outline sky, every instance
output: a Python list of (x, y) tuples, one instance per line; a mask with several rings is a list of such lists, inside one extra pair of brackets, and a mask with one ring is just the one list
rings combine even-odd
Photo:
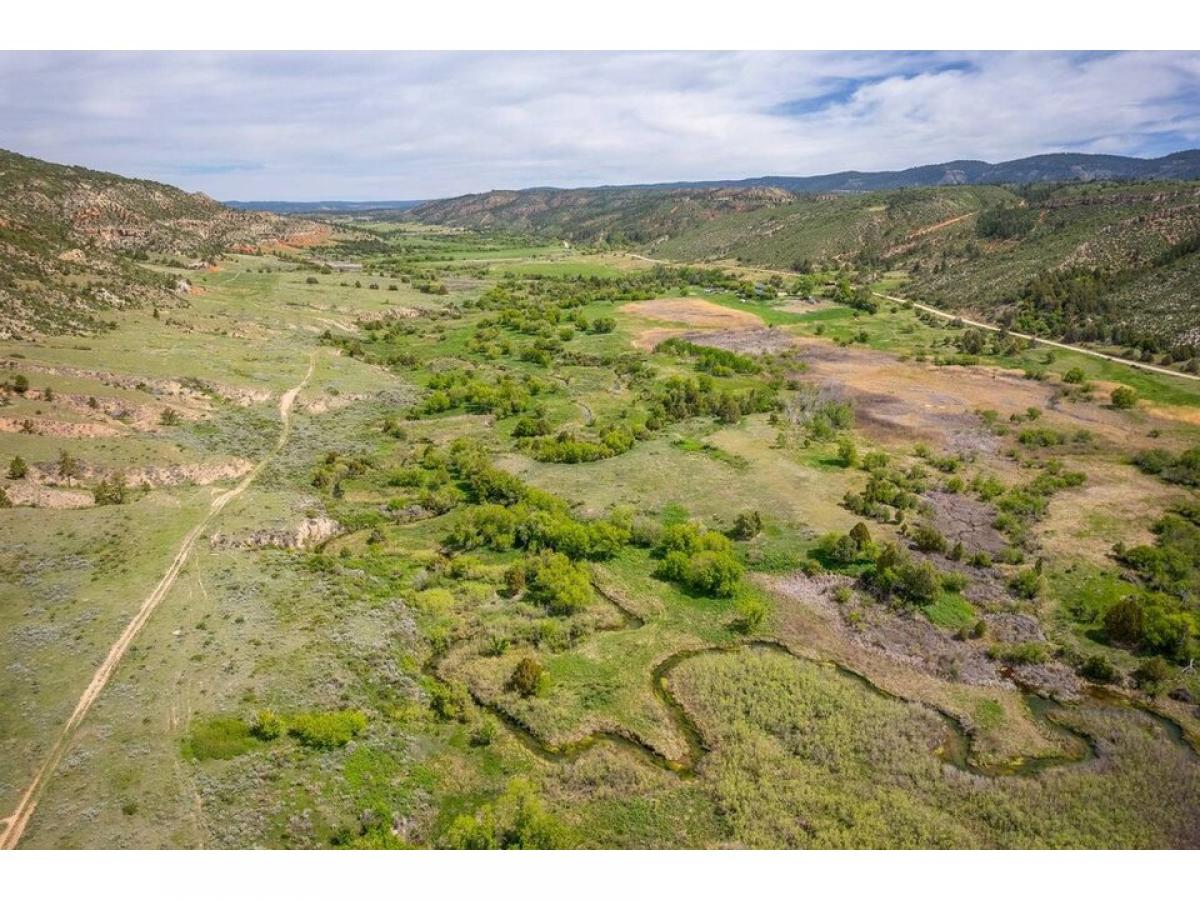
[(224, 200), (427, 199), (500, 188), (585, 186), (891, 169), (963, 158), (995, 162), (1044, 152), (1069, 151), (1154, 156), (1200, 146), (1200, 52), (1063, 53), (755, 52), (572, 53), (80, 53), (2, 52), (0, 56), (0, 147), (41, 158), (167, 182)]

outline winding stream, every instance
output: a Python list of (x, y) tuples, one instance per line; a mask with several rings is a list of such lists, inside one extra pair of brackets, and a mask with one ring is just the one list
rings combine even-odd
[[(672, 723), (685, 742), (688, 750), (682, 758), (669, 758), (633, 733), (614, 729), (599, 729), (580, 739), (562, 744), (551, 744), (540, 738), (514, 714), (466, 685), (474, 701), (495, 715), (515, 738), (539, 758), (554, 763), (569, 763), (599, 744), (606, 743), (622, 747), (652, 765), (686, 779), (695, 777), (703, 757), (710, 751), (697, 724), (669, 687), (670, 674), (681, 664), (699, 655), (759, 649), (783, 654), (806, 663), (823, 664), (792, 651), (785, 643), (770, 639), (748, 639), (676, 652), (655, 666), (650, 675), (650, 687), (667, 712)], [(1067, 706), (1022, 689), (1025, 704), (1037, 724), (1060, 739), (1070, 750), (1064, 754), (1014, 759), (998, 765), (980, 765), (972, 761), (972, 733), (957, 719), (935, 706), (912, 700), (882, 689), (864, 675), (834, 662), (827, 662), (840, 676), (851, 680), (877, 695), (898, 702), (918, 705), (936, 714), (945, 726), (946, 739), (932, 751), (946, 763), (971, 774), (987, 777), (1032, 777), (1052, 768), (1086, 764), (1098, 755), (1096, 741), (1088, 733), (1057, 720), (1055, 715)], [(1196, 753), (1197, 749), (1187, 740), (1181, 727), (1170, 719), (1112, 692), (1098, 689), (1089, 693), (1100, 704), (1139, 709), (1160, 724), (1169, 740)], [(619, 611), (624, 623), (610, 630), (642, 627), (644, 620), (599, 586), (596, 591)], [(426, 674), (447, 685), (451, 682), (438, 671), (445, 653), (432, 655), (423, 668)]]

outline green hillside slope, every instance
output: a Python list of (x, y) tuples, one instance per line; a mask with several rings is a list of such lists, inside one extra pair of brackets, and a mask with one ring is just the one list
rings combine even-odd
[(74, 167), (53, 164), (0, 150), (0, 334), (10, 336), (42, 331), (85, 331), (99, 327), (102, 310), (150, 302), (167, 303), (183, 289), (176, 278), (167, 278), (138, 265), (154, 255), (200, 260), (214, 257), (227, 249), (273, 241), (303, 242), (322, 233), (313, 223), (233, 210), (201, 194), (191, 194), (163, 184)]

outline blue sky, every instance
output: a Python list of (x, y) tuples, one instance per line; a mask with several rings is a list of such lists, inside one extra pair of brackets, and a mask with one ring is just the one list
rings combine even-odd
[(1200, 53), (899, 53), (870, 52), (708, 53), (9, 53), (0, 53), (0, 147), (56, 161), (160, 180), (225, 199), (417, 199), (537, 185), (576, 186), (898, 168), (959, 158), (995, 161), (1059, 150), (1151, 156), (1200, 145)]

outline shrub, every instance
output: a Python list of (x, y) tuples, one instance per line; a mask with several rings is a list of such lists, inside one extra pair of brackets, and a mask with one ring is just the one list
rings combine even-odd
[(1008, 585), (1011, 590), (1020, 597), (1026, 599), (1033, 599), (1040, 593), (1042, 585), (1040, 576), (1036, 569), (1023, 569), (1008, 580)]
[(1141, 642), (1143, 631), (1143, 614), (1142, 605), (1136, 596), (1130, 595), (1117, 602), (1107, 610), (1104, 616), (1104, 629), (1109, 640), (1117, 643), (1135, 646)]
[(911, 532), (914, 544), (917, 549), (924, 552), (933, 552), (944, 553), (947, 548), (947, 541), (940, 531), (931, 524), (922, 522), (917, 525)]
[(1152, 657), (1141, 664), (1133, 673), (1134, 679), (1140, 689), (1153, 696), (1162, 692), (1173, 673), (1172, 667), (1161, 657)]
[(756, 594), (744, 594), (736, 600), (734, 605), (735, 615), (734, 625), (735, 629), (743, 633), (748, 634), (758, 630), (766, 619), (768, 608), (764, 600)]
[(455, 720), (466, 723), (472, 704), (470, 695), (465, 687), (457, 683), (451, 684), (435, 681), (429, 690), (429, 701), (431, 710), (442, 719), (449, 720)]
[(468, 736), (469, 743), (473, 746), (478, 747), (487, 746), (494, 742), (498, 732), (495, 724), (491, 718), (481, 718), (472, 728)]
[(171, 408), (165, 408), (160, 415), (160, 424), (164, 426), (173, 426), (179, 424), (180, 417), (177, 411)]
[(730, 536), (736, 540), (750, 540), (762, 531), (762, 520), (757, 510), (739, 513), (730, 532)]
[(1086, 378), (1085, 373), (1078, 367), (1071, 367), (1063, 376), (1063, 382), (1070, 384), (1081, 384), (1085, 382)]
[(473, 815), (461, 815), (456, 818), (438, 842), (438, 846), (445, 849), (474, 850), (509, 849), (558, 849), (567, 845), (567, 840), (563, 829), (544, 809), (531, 784), (523, 778), (514, 778), (500, 797), (492, 804), (485, 804)]
[(1113, 389), (1110, 399), (1112, 406), (1118, 409), (1131, 409), (1136, 405), (1137, 399), (1136, 392), (1131, 388), (1124, 386)]
[(1026, 642), (1011, 644), (997, 644), (988, 649), (988, 654), (991, 658), (1014, 665), (1043, 663), (1048, 657), (1046, 644), (1038, 642)]
[(567, 615), (582, 609), (592, 601), (593, 593), (588, 572), (584, 564), (572, 562), (566, 555), (552, 551), (544, 551), (525, 560), (525, 574), (528, 596), (531, 601), (543, 605), (554, 614)]
[(544, 670), (541, 664), (531, 657), (526, 656), (519, 661), (508, 682), (510, 688), (517, 691), (524, 697), (529, 697), (538, 693), (541, 688), (544, 675)]
[(331, 749), (343, 746), (367, 726), (366, 714), (359, 710), (348, 709), (342, 710), (301, 713), (291, 717), (288, 721), (288, 732), (305, 745), (317, 749)]
[(18, 480), (26, 477), (28, 470), (27, 464), (19, 454), (11, 460), (8, 471), (8, 479)]
[(1117, 670), (1107, 658), (1099, 655), (1092, 655), (1086, 659), (1079, 669), (1080, 675), (1094, 682), (1104, 684), (1111, 683), (1117, 680), (1118, 674)]
[(260, 740), (269, 741), (279, 738), (288, 730), (285, 720), (271, 709), (262, 709), (257, 712), (250, 730), (252, 734)]

